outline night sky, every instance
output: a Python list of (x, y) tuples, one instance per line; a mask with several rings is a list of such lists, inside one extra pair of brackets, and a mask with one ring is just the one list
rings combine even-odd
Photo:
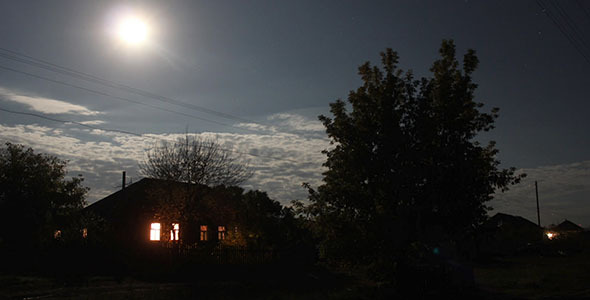
[[(243, 154), (256, 173), (243, 187), (263, 190), (283, 204), (307, 196), (301, 183), (321, 184), (323, 149), (330, 147), (318, 114), (329, 114), (329, 104), (360, 85), (357, 69), (364, 61), (378, 62), (380, 52), (390, 47), (400, 55), (400, 68), (413, 70), (417, 76), (428, 76), (442, 39), (454, 39), (460, 57), (469, 48), (475, 49), (481, 64), (474, 77), (479, 86), (476, 95), (486, 110), (500, 107), (496, 129), (479, 137), (481, 141), (496, 140), (503, 168), (513, 166), (529, 175), (524, 181), (490, 203), (495, 211), (519, 215), (536, 222), (534, 180), (538, 181), (543, 226), (566, 219), (590, 227), (590, 127), (588, 89), (590, 83), (590, 2), (576, 1), (159, 1), (0, 1), (0, 109), (131, 132), (140, 136), (57, 122), (33, 116), (0, 111), (0, 140), (23, 144), (67, 160), (71, 177), (82, 173), (91, 189), (87, 202), (93, 202), (119, 189), (121, 172), (125, 169), (133, 182), (140, 179), (138, 163), (158, 140), (180, 137), (187, 131), (216, 139), (224, 147)], [(129, 46), (117, 36), (117, 24), (127, 16), (138, 16), (149, 25), (145, 42)], [(167, 102), (81, 79), (82, 73), (165, 97)], [(44, 69), (30, 62), (31, 58), (79, 72), (77, 77)], [(30, 56), (27, 64), (14, 59), (17, 54)]]

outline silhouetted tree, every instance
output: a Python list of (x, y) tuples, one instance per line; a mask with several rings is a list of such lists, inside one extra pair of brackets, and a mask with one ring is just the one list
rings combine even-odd
[(212, 140), (199, 137), (191, 136), (187, 134), (184, 138), (180, 138), (176, 141), (172, 143), (165, 142), (148, 151), (146, 160), (140, 164), (140, 169), (143, 174), (148, 177), (197, 184), (201, 184), (210, 186), (221, 185), (225, 185), (229, 186), (238, 185), (242, 183), (251, 177), (252, 173), (247, 164), (241, 158), (241, 156), (222, 148), (218, 143)]
[[(79, 176), (66, 179), (66, 161), (61, 160), (54, 156), (34, 153), (33, 149), (18, 145), (7, 143), (0, 150), (0, 246), (10, 248), (36, 248), (53, 239), (55, 230), (76, 230), (76, 236), (83, 237), (80, 228), (64, 228), (79, 222), (76, 217), (85, 204), (85, 195), (89, 189), (82, 186), (83, 177)], [(60, 234), (65, 238), (65, 232)]]
[(500, 170), (494, 141), (483, 146), (475, 140), (478, 133), (492, 129), (499, 109), (493, 108), (490, 113), (480, 112), (482, 105), (474, 100), (474, 92), (477, 86), (471, 76), (478, 63), (475, 52), (469, 49), (464, 56), (462, 67), (455, 57), (455, 47), (452, 41), (444, 40), (439, 51), (441, 57), (430, 67), (434, 77), (415, 80), (411, 72), (398, 69), (398, 54), (389, 48), (381, 54), (382, 69), (365, 62), (358, 70), (364, 84), (348, 95), (348, 104), (340, 99), (330, 105), (333, 117), (320, 116), (334, 149), (323, 151), (327, 155), (323, 183), (316, 191), (309, 186), (309, 205), (298, 204), (300, 211), (309, 217), (320, 240), (320, 253), (324, 258), (347, 264), (372, 266), (375, 272), (393, 273), (398, 265), (422, 254), (417, 249), (431, 250), (442, 241), (455, 241), (482, 223), (486, 216), (486, 202), (491, 200), (496, 190), (506, 190), (509, 185), (518, 182), (523, 175), (514, 176), (514, 168)]

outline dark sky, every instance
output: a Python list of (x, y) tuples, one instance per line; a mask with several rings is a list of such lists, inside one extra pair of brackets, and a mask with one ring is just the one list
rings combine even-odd
[[(590, 140), (587, 130), (590, 126), (588, 93), (590, 63), (583, 55), (590, 58), (590, 3), (582, 1), (539, 1), (546, 11), (535, 1), (77, 1), (2, 1), (0, 5), (0, 47), (95, 76), (231, 115), (227, 118), (161, 102), (52, 72), (0, 56), (0, 67), (9, 68), (178, 112), (184, 115), (147, 107), (0, 68), (0, 108), (139, 133), (142, 137), (92, 130), (71, 124), (61, 124), (34, 117), (0, 112), (0, 136), (5, 140), (26, 144), (42, 152), (52, 153), (70, 160), (71, 171), (84, 174), (91, 189), (90, 202), (115, 191), (122, 169), (138, 179), (137, 163), (154, 143), (153, 137), (170, 138), (187, 130), (216, 138), (227, 147), (243, 152), (291, 159), (287, 161), (249, 157), (256, 173), (246, 187), (263, 189), (282, 203), (306, 197), (301, 182), (320, 183), (323, 157), (319, 152), (329, 146), (316, 115), (328, 113), (328, 104), (359, 86), (357, 67), (367, 60), (377, 63), (379, 52), (389, 47), (399, 52), (401, 68), (414, 70), (418, 76), (427, 76), (442, 39), (454, 39), (460, 56), (469, 48), (475, 49), (481, 62), (475, 76), (478, 85), (477, 100), (485, 104), (484, 109), (501, 108), (496, 130), (480, 138), (496, 140), (503, 167), (515, 166), (530, 175), (524, 182), (492, 203), (496, 210), (521, 215), (535, 221), (534, 180), (539, 181), (543, 223), (559, 222), (565, 218), (586, 226), (590, 225)], [(113, 32), (121, 15), (138, 15), (147, 20), (151, 33), (143, 46), (130, 47), (115, 38)], [(566, 38), (554, 21), (570, 36)]]

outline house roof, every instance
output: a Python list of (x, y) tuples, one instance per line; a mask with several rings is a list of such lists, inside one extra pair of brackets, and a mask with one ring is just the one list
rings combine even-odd
[[(157, 197), (149, 197), (157, 189), (163, 190), (173, 188), (182, 188), (187, 187), (187, 184), (173, 181), (149, 178), (144, 178), (86, 207), (84, 211), (91, 211), (101, 216), (106, 219), (115, 219), (121, 214), (130, 210), (138, 212), (144, 212), (150, 210), (154, 207), (155, 201), (157, 201)], [(192, 185), (198, 188), (203, 188), (206, 186)]]
[(485, 222), (483, 226), (489, 228), (495, 227), (498, 228), (506, 227), (515, 228), (522, 228), (539, 229), (538, 225), (520, 216), (515, 216), (507, 214), (502, 213), (498, 213), (492, 217), (487, 221)]
[(563, 222), (553, 228), (553, 230), (558, 231), (583, 231), (584, 229), (576, 224), (568, 220), (564, 220)]

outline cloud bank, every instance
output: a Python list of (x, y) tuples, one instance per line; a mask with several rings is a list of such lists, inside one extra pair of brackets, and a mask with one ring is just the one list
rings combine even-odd
[(83, 106), (70, 103), (65, 101), (37, 96), (29, 96), (14, 92), (0, 87), (0, 95), (4, 100), (18, 103), (26, 105), (30, 109), (39, 112), (49, 114), (75, 114), (87, 116), (91, 116), (100, 114), (100, 112), (91, 110)]
[[(320, 182), (325, 156), (320, 152), (329, 147), (328, 139), (321, 133), (322, 127), (316, 125), (320, 122), (308, 120), (298, 115), (283, 114), (279, 117), (269, 117), (268, 123), (249, 134), (204, 132), (196, 135), (216, 140), (223, 148), (233, 150), (247, 162), (254, 172), (253, 177), (242, 186), (248, 189), (258, 189), (268, 192), (271, 197), (287, 205), (292, 200), (306, 198), (306, 191), (301, 186), (304, 181), (317, 186)], [(2, 139), (32, 147), (37, 152), (47, 153), (69, 160), (68, 169), (72, 177), (82, 173), (86, 179), (85, 183), (90, 187), (89, 202), (93, 202), (117, 190), (121, 180), (121, 173), (124, 169), (134, 182), (142, 177), (137, 166), (144, 159), (146, 150), (163, 141), (173, 141), (184, 136), (184, 133), (148, 134), (137, 136), (114, 132), (69, 126), (62, 126), (58, 129), (39, 125), (0, 125), (0, 130)]]

